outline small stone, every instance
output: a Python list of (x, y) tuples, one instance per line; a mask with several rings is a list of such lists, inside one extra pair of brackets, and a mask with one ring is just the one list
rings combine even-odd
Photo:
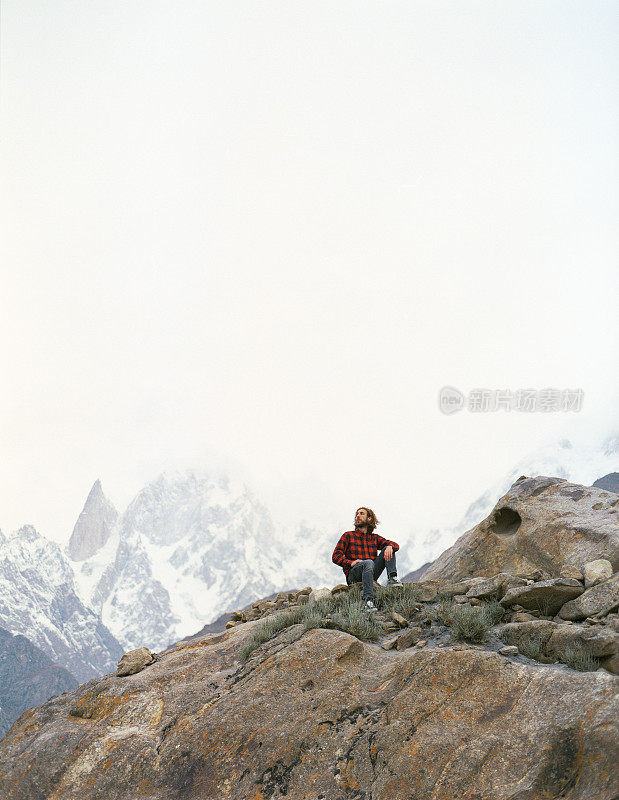
[(559, 575), (564, 578), (572, 578), (581, 581), (583, 580), (583, 576), (580, 570), (574, 566), (568, 564), (564, 564), (561, 568)]
[(515, 612), (511, 617), (510, 622), (516, 623), (530, 621), (536, 618), (531, 613), (525, 612)]
[(381, 648), (385, 650), (389, 650), (395, 648), (398, 640), (398, 636), (388, 639), (381, 644)]
[(454, 602), (458, 604), (463, 604), (468, 602), (468, 599), (466, 595), (455, 595), (453, 598)]
[(403, 616), (396, 612), (391, 612), (389, 616), (391, 620), (397, 624), (400, 628), (408, 627), (408, 622)]
[(519, 651), (517, 646), (513, 645), (514, 646), (506, 646), (499, 649), (499, 654), (506, 656), (513, 656), (517, 655)]
[(412, 646), (418, 642), (421, 638), (421, 630), (418, 628), (409, 628), (406, 632), (400, 635), (397, 640), (396, 646), (397, 650), (402, 650)]
[(477, 579), (466, 593), (467, 598), (488, 599), (497, 596), (497, 586), (493, 578), (485, 578), (481, 579)]
[(480, 599), (476, 598), (471, 598), (470, 600), (470, 604), (474, 606), (480, 606), (482, 605), (482, 601)]
[(332, 596), (336, 596), (339, 594), (345, 593), (349, 592), (349, 588), (351, 588), (346, 584), (337, 584), (331, 591)]
[(449, 598), (453, 598), (454, 595), (459, 594), (466, 594), (472, 584), (472, 579), (455, 582), (449, 581), (445, 582), (441, 581), (438, 588), (438, 593)]
[(607, 580), (613, 576), (613, 568), (610, 561), (602, 558), (586, 563), (583, 568), (584, 582), (586, 588), (589, 588), (605, 580)]
[(118, 663), (117, 676), (121, 677), (135, 674), (156, 661), (155, 657), (145, 646), (128, 652), (124, 654)]
[(419, 600), (423, 602), (431, 602), (437, 597), (439, 584), (439, 580), (430, 580), (419, 582), (417, 585)]
[(323, 587), (312, 591), (309, 597), (309, 602), (310, 606), (315, 604), (319, 600), (328, 598), (332, 596), (330, 588)]
[(422, 639), (423, 640), (418, 641), (416, 645), (416, 646), (420, 648), (424, 647), (427, 643), (427, 641)]
[(603, 668), (609, 672), (614, 675), (619, 675), (619, 653), (616, 653), (602, 660), (601, 664)]

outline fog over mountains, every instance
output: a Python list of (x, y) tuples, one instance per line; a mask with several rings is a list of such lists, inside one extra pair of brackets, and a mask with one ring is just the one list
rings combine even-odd
[[(188, 472), (160, 476), (139, 493), (102, 541), (101, 534), (111, 516), (111, 506), (95, 483), (69, 543), (68, 552), (90, 552), (90, 557), (72, 563), (81, 596), (127, 648), (146, 645), (159, 650), (183, 636), (193, 633), (217, 615), (283, 588), (337, 580), (338, 570), (330, 561), (334, 536), (300, 526), (292, 532), (276, 528), (268, 511), (244, 485), (236, 484), (227, 476), (212, 476)], [(92, 538), (84, 521), (92, 525)]]
[[(14, 634), (22, 634), (81, 681), (113, 670), (122, 651), (144, 645), (156, 651), (196, 631), (223, 613), (280, 590), (312, 586), (334, 585), (343, 579), (341, 570), (331, 563), (331, 553), (341, 531), (327, 528), (313, 529), (302, 523), (290, 529), (276, 524), (269, 511), (245, 485), (225, 475), (188, 472), (162, 475), (142, 489), (120, 515), (104, 494), (100, 481), (94, 483), (65, 550), (27, 525), (6, 539), (0, 532), (0, 626)], [(472, 504), (456, 527), (430, 530), (423, 539), (400, 539), (403, 555), (400, 574), (434, 559), (463, 533), (480, 521), (520, 475), (548, 475), (588, 485), (618, 469), (619, 436), (610, 436), (601, 444), (584, 448), (563, 439), (527, 457)]]
[(430, 530), (424, 540), (416, 546), (419, 564), (431, 562), (456, 541), (460, 535), (467, 531), (488, 515), (499, 498), (503, 496), (517, 479), (522, 475), (529, 477), (540, 475), (563, 478), (571, 482), (586, 485), (592, 485), (600, 479), (604, 478), (600, 487), (613, 491), (614, 479), (609, 475), (619, 468), (619, 433), (614, 433), (601, 441), (587, 446), (575, 445), (568, 439), (561, 439), (545, 446), (518, 462), (512, 470), (504, 476), (472, 503), (456, 526), (447, 528)]

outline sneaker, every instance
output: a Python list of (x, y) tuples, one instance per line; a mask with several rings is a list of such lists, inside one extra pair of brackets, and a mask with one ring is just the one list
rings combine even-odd
[(378, 610), (374, 604), (372, 600), (368, 600), (364, 602), (364, 606), (365, 610), (371, 613), (376, 613)]
[(396, 575), (393, 576), (390, 576), (388, 579), (387, 585), (392, 586), (397, 586), (402, 587), (403, 585), (402, 583)]

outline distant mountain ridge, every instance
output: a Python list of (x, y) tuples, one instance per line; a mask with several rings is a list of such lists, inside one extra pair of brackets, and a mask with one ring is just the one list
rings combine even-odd
[(14, 635), (0, 627), (0, 738), (4, 735), (23, 712), (44, 702), (51, 697), (77, 688), (79, 682), (67, 670), (55, 663), (43, 652), (22, 635)]
[(28, 525), (21, 528), (9, 538), (0, 536), (0, 626), (14, 633), (22, 634), (82, 682), (111, 670), (122, 653), (122, 647), (101, 621), (100, 617), (79, 598), (72, 567), (58, 545), (41, 536), (33, 526)]
[[(191, 472), (163, 474), (143, 488), (120, 516), (105, 496), (99, 480), (93, 484), (65, 551), (39, 534), (32, 526), (25, 526), (7, 539), (0, 531), (0, 627), (24, 635), (81, 681), (113, 670), (123, 650), (145, 645), (157, 651), (212, 624), (221, 625), (223, 615), (288, 587), (335, 585), (342, 581), (342, 571), (331, 563), (331, 554), (340, 532), (334, 528), (318, 530), (302, 523), (290, 529), (276, 525), (267, 509), (246, 487), (224, 475)], [(431, 531), (421, 543), (401, 539), (401, 547), (415, 554), (416, 568), (409, 575), (418, 575), (465, 531), (486, 517), (494, 505), (520, 475), (548, 474), (588, 485), (614, 480), (619, 451), (619, 437), (613, 436), (601, 444), (580, 449), (564, 438), (528, 457), (468, 507), (460, 523), (452, 528)]]
[(594, 487), (599, 488), (619, 494), (619, 472), (613, 472), (601, 477), (592, 484)]
[[(276, 527), (268, 511), (245, 486), (224, 475), (209, 475), (189, 471), (162, 475), (141, 490), (118, 520), (111, 535), (90, 557), (72, 564), (83, 601), (97, 612), (127, 649), (145, 645), (157, 650), (165, 649), (170, 643), (191, 634), (219, 615), (288, 586), (316, 584), (339, 580), (340, 570), (332, 564), (333, 533), (322, 534), (303, 525), (291, 532)], [(101, 527), (101, 519), (94, 513), (90, 518), (94, 532), (92, 538), (85, 527), (80, 533), (89, 550)], [(108, 503), (98, 502), (99, 515), (107, 514)]]

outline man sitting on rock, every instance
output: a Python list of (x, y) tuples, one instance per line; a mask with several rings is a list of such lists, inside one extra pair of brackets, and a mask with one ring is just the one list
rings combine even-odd
[(399, 550), (399, 545), (374, 533), (374, 530), (379, 523), (374, 512), (366, 507), (359, 507), (355, 513), (355, 529), (344, 533), (340, 538), (333, 552), (332, 561), (343, 568), (348, 586), (352, 583), (362, 581), (363, 585), (363, 602), (366, 609), (374, 614), (377, 610), (373, 602), (373, 581), (379, 578), (386, 566), (389, 586), (403, 586), (397, 576), (395, 551)]

